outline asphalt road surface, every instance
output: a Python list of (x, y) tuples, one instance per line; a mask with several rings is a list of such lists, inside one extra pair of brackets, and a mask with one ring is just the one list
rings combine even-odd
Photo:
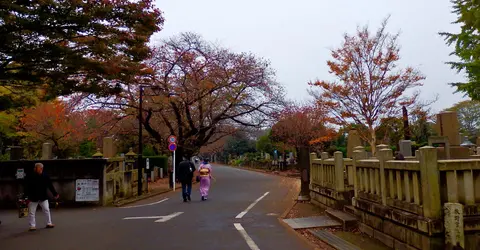
[(295, 234), (285, 228), (277, 219), (290, 205), (298, 190), (298, 180), (214, 165), (212, 174), (217, 178), (212, 184), (208, 201), (201, 201), (197, 186), (193, 187), (192, 202), (183, 204), (180, 192), (169, 193), (122, 207), (69, 209), (61, 208), (52, 211), (53, 222), (57, 225), (55, 229), (44, 229), (45, 223), (40, 207), (37, 213), (37, 232), (27, 232), (28, 226), (27, 218), (18, 219), (16, 211), (0, 211), (0, 250), (28, 249), (32, 250), (103, 249), (127, 250), (170, 249), (235, 250), (283, 249), (294, 250), (310, 249), (308, 245)]

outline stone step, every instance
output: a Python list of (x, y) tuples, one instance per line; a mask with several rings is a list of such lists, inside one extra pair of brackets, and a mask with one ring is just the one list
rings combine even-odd
[(328, 209), (325, 211), (327, 215), (339, 222), (342, 223), (344, 232), (346, 230), (357, 226), (357, 218), (354, 216), (345, 212), (338, 210)]
[(348, 205), (346, 206), (344, 206), (344, 212), (353, 216), (355, 215), (355, 210), (354, 206)]
[(296, 218), (290, 219), (283, 219), (284, 222), (288, 224), (291, 228), (296, 229), (320, 228), (335, 227), (340, 227), (343, 225), (342, 224), (335, 220), (327, 216), (315, 216), (313, 217)]
[(362, 249), (354, 245), (347, 241), (346, 241), (339, 237), (325, 230), (314, 230), (310, 229), (308, 231), (321, 240), (336, 249), (341, 250), (360, 250)]

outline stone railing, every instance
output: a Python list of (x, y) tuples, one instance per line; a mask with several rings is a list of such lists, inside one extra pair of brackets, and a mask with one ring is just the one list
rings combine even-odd
[(311, 170), (310, 174), (311, 180), (311, 189), (314, 193), (314, 201), (316, 201), (320, 204), (327, 206), (340, 207), (350, 202), (352, 196), (353, 198), (354, 177), (353, 172), (354, 174), (353, 160), (346, 158), (344, 160), (342, 152), (335, 152), (334, 158), (329, 158), (327, 153), (324, 151), (319, 159), (315, 153), (311, 153)]
[(376, 158), (368, 157), (364, 149), (354, 151), (353, 160), (344, 158), (340, 152), (336, 152), (334, 158), (329, 158), (326, 153), (322, 153), (322, 158), (318, 159), (312, 153), (311, 160), (311, 198), (314, 203), (342, 209), (346, 205), (353, 204), (355, 213), (361, 222), (360, 230), (380, 240), (390, 247), (398, 249), (407, 246), (414, 247), (418, 249), (448, 249), (452, 246), (460, 246), (464, 249), (478, 249), (480, 245), (480, 170), (480, 159), (438, 160), (437, 148), (425, 147), (416, 152), (416, 157), (403, 160), (394, 160), (391, 149), (382, 149), (377, 152)]

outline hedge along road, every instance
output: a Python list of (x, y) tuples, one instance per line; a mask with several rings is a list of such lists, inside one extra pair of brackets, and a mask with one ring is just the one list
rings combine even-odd
[[(281, 225), (276, 217), (285, 211), (298, 193), (298, 180), (214, 165), (213, 172), (216, 179), (212, 184), (208, 201), (201, 202), (197, 186), (194, 186), (191, 203), (183, 203), (180, 190), (129, 205), (122, 208), (66, 209), (52, 210), (53, 221), (58, 226), (53, 229), (40, 229), (35, 232), (26, 232), (28, 224), (27, 219), (17, 219), (15, 211), (0, 212), (0, 217), (3, 222), (0, 226), (0, 244), (2, 250), (17, 249), (126, 249), (194, 249), (205, 245), (204, 249), (243, 249), (247, 250), (268, 249), (310, 249), (306, 243)], [(43, 214), (39, 211), (37, 215), (38, 229), (43, 226)]]

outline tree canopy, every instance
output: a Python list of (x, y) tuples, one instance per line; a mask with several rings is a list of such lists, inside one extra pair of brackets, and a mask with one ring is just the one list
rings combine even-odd
[(466, 72), (467, 82), (462, 82), (450, 83), (458, 89), (458, 91), (466, 93), (473, 99), (480, 100), (480, 17), (480, 2), (469, 0), (451, 0), (453, 7), (453, 13), (457, 14), (457, 19), (453, 22), (460, 25), (461, 30), (457, 33), (444, 32), (440, 33), (445, 39), (448, 45), (455, 45), (454, 50), (451, 54), (456, 56), (461, 60), (457, 61), (447, 62), (451, 67), (459, 72)]
[(117, 82), (129, 82), (136, 76), (144, 73), (142, 61), (149, 57), (150, 50), (147, 44), (151, 35), (162, 28), (163, 19), (159, 10), (154, 8), (151, 0), (134, 1), (122, 0), (102, 1), (98, 0), (86, 1), (57, 0), (31, 1), (19, 1), (8, 0), (0, 2), (0, 86), (38, 88), (46, 90), (46, 97), (51, 98), (61, 95), (66, 95), (79, 91), (93, 93), (101, 96), (120, 91)]

